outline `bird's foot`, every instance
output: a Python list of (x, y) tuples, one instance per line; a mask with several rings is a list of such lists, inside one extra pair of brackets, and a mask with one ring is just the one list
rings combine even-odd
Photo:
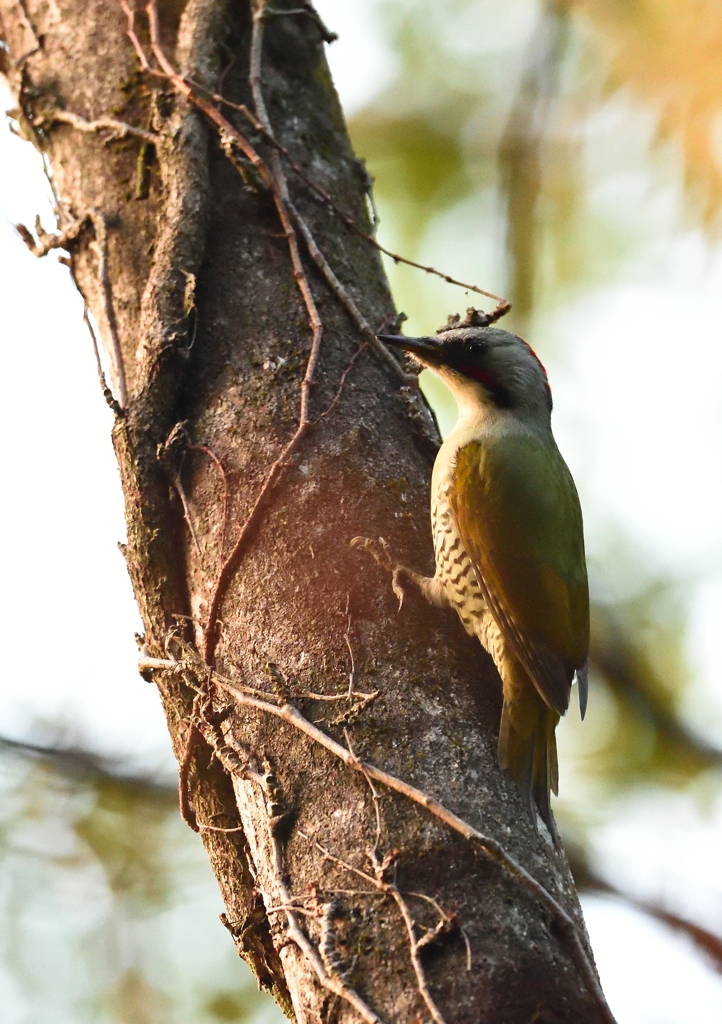
[(389, 545), (383, 537), (376, 539), (358, 536), (352, 539), (350, 543), (351, 548), (361, 549), (368, 552), (382, 569), (392, 574), (392, 588), (399, 601), (399, 612), (403, 604), (405, 593), (402, 581), (408, 574), (408, 570), (393, 559)]
[(406, 593), (403, 582), (408, 580), (409, 570), (401, 565), (396, 565), (393, 571), (392, 580), (392, 589), (399, 601), (398, 612), (401, 611)]

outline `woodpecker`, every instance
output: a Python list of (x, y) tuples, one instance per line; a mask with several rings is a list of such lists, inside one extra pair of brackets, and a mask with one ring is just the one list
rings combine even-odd
[(556, 445), (551, 428), (552, 398), (546, 371), (531, 347), (518, 336), (491, 326), (496, 316), (470, 309), (462, 322), (457, 314), (434, 336), (417, 338), (380, 334), (383, 343), (403, 349), (447, 383), (458, 404), (458, 422), (437, 453), (432, 477), (431, 516), (436, 574), (430, 579), (400, 565), (394, 568), (394, 589), (401, 601), (409, 583), (434, 605), (456, 610), (468, 635), (476, 636), (493, 659), (502, 681), (503, 705), (498, 743), (498, 763), (512, 775), (536, 827), (535, 805), (555, 841), (558, 837), (551, 813), (550, 792), (559, 793), (555, 728), (569, 706), (571, 686), (576, 677), (582, 719), (586, 710), (589, 636), (589, 603), (581, 508), (573, 478)]

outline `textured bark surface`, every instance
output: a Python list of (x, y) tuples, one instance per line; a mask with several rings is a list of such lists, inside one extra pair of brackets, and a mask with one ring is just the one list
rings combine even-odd
[[(127, 560), (151, 655), (165, 659), (170, 630), (200, 651), (218, 573), (272, 466), (294, 431), (311, 335), (274, 203), (251, 167), (227, 158), (214, 127), (163, 78), (140, 72), (122, 7), (110, 0), (0, 0), (6, 66), (24, 131), (47, 155), (58, 202), (59, 230), (84, 220), (69, 248), (73, 273), (111, 354), (116, 340), (114, 394), (129, 396), (113, 432), (127, 507)], [(384, 536), (401, 562), (431, 570), (428, 489), (437, 438), (432, 417), (416, 393), (368, 346), (353, 365), (335, 407), (303, 440), (254, 528), (221, 605), (216, 665), (226, 676), (272, 694), (283, 688), (342, 695), (349, 687), (379, 695), (366, 705), (295, 698), (303, 715), (357, 755), (427, 792), (503, 846), (563, 905), (589, 948), (565, 855), (531, 827), (514, 784), (496, 766), (501, 687), (491, 662), (452, 616), (411, 603), (398, 614), (388, 575), (348, 542), (356, 535)], [(279, 910), (290, 892), (308, 912), (295, 916), (328, 976), (338, 979), (384, 1021), (412, 1022), (433, 1017), (412, 964), (409, 938), (396, 901), (321, 853), (313, 839), (342, 861), (374, 875), (367, 851), (376, 838), (375, 804), (367, 780), (290, 725), (259, 711), (231, 706), (213, 720), (253, 771), (232, 777), (202, 740), (190, 747), (188, 789), (198, 823), (234, 832), (200, 830), (227, 906), (227, 927), (258, 978), (299, 1021), (358, 1020), (358, 1009), (325, 986)], [(532, 1024), (607, 1020), (547, 907), (473, 845), (414, 803), (379, 786), (380, 857), (395, 851), (397, 890), (429, 896), (454, 920), (418, 954), (430, 996), (447, 1023)], [(353, 154), (325, 61), (320, 27), (310, 15), (267, 18), (262, 66), (264, 95), (273, 129), (298, 163), (366, 231), (366, 173)], [(248, 3), (161, 3), (161, 37), (166, 53), (191, 79), (230, 98), (252, 106), (248, 77), (252, 19)], [(338, 276), (375, 329), (394, 311), (378, 254), (289, 173), (292, 197)], [(359, 345), (360, 333), (304, 252), (305, 269), (325, 324), (311, 400), (312, 420), (328, 408)], [(155, 672), (178, 760), (186, 755), (194, 693), (189, 673)], [(156, 133), (157, 142), (81, 130), (52, 116), (57, 109), (91, 120), (110, 117)], [(441, 919), (433, 902), (407, 895), (419, 939)], [(269, 157), (270, 147), (239, 113), (225, 113)], [(158, 454), (176, 424), (184, 422), (177, 448)], [(220, 460), (228, 481), (227, 527), (222, 476), (206, 449)], [(138, 17), (138, 33), (147, 41), (147, 21)]]

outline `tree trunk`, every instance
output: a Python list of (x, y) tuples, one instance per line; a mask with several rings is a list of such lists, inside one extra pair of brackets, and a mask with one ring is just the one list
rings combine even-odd
[[(398, 613), (388, 574), (351, 538), (384, 536), (400, 561), (419, 568), (432, 566), (427, 493), (437, 437), (433, 419), (413, 381), (373, 340), (373, 332), (393, 321), (393, 306), (378, 252), (368, 239), (367, 176), (353, 154), (323, 54), (324, 27), (303, 0), (228, 4), (217, 0), (160, 3), (154, 42), (154, 4), (132, 15), (110, 0), (0, 0), (5, 69), (17, 96), (20, 127), (47, 156), (57, 203), (59, 237), (24, 237), (39, 255), (60, 242), (103, 341), (116, 409), (114, 440), (126, 502), (128, 538), (125, 555), (145, 627), (142, 668), (159, 687), (181, 773), (182, 810), (201, 834), (227, 906), (226, 925), (260, 981), (297, 1020), (569, 1022), (609, 1020), (564, 853), (531, 826), (513, 783), (496, 765), (501, 686), (492, 664), (454, 617), (414, 604)], [(217, 92), (252, 111), (250, 115), (212, 97)]]

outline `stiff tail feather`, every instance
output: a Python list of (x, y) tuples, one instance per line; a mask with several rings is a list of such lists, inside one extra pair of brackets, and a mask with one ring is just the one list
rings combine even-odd
[(559, 835), (551, 811), (550, 792), (558, 793), (558, 767), (555, 731), (560, 715), (548, 707), (533, 690), (521, 700), (510, 704), (505, 701), (502, 713), (498, 747), (498, 758), (501, 767), (509, 771), (523, 798), (532, 821), (536, 825), (536, 809), (556, 843)]

